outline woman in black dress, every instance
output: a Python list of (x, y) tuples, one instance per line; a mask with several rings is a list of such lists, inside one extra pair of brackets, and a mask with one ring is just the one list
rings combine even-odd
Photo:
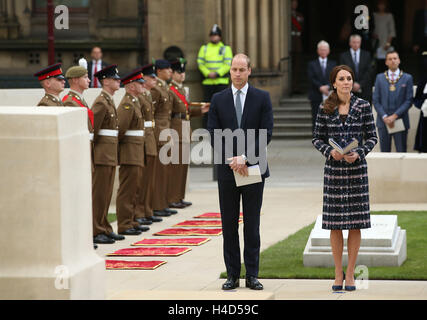
[(423, 74), (417, 86), (416, 93), (414, 99), (414, 103), (415, 107), (421, 109), (419, 122), (417, 130), (414, 149), (422, 153), (427, 153), (427, 57), (424, 57), (424, 62), (423, 66), (424, 70)]
[[(357, 97), (351, 93), (353, 87), (354, 73), (348, 66), (342, 65), (334, 68), (330, 75), (330, 82), (334, 90), (326, 101), (320, 106), (313, 135), (313, 144), (326, 158), (324, 173), (323, 217), (322, 228), (331, 230), (330, 238), (335, 267), (335, 282), (332, 290), (341, 290), (344, 277), (342, 266), (342, 257), (344, 244), (342, 230), (349, 230), (347, 245), (348, 251), (348, 260), (347, 273), (345, 277), (345, 290), (355, 290), (354, 270), (360, 245), (361, 237), (360, 229), (370, 228), (370, 215), (368, 181), (367, 165), (365, 157), (374, 147), (378, 140), (371, 106), (368, 102)], [(329, 145), (329, 138), (332, 138), (341, 145), (345, 146), (354, 138), (358, 140), (358, 147), (343, 156)]]

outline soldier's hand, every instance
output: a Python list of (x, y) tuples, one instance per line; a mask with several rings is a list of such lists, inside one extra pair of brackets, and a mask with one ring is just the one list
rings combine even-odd
[(210, 107), (210, 103), (204, 103), (203, 105), (202, 103), (201, 109), (202, 113), (206, 113), (208, 112)]

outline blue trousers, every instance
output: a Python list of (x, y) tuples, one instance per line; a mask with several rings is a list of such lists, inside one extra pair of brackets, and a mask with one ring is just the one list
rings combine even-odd
[(382, 128), (378, 127), (379, 136), (380, 142), (380, 146), (381, 152), (391, 152), (391, 149), (392, 139), (394, 139), (396, 150), (396, 152), (407, 152), (407, 140), (408, 130), (392, 134), (389, 134), (386, 128), (387, 127)]

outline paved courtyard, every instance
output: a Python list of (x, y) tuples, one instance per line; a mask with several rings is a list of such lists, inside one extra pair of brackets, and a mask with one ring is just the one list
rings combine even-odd
[[(107, 271), (106, 294), (107, 299), (181, 299), (231, 299), (235, 300), (266, 299), (420, 299), (427, 299), (427, 281), (369, 281), (369, 288), (349, 293), (332, 293), (330, 289), (333, 280), (295, 280), (263, 279), (264, 291), (257, 292), (244, 288), (244, 279), (240, 283), (242, 287), (231, 292), (223, 292), (220, 287), (224, 281), (218, 277), (225, 269), (222, 254), (222, 236), (213, 236), (210, 241), (201, 246), (193, 247), (191, 251), (179, 257), (160, 257), (162, 259), (140, 258), (144, 260), (165, 260), (166, 264), (153, 271)], [(271, 176), (266, 182), (261, 221), (261, 250), (265, 249), (315, 221), (316, 217), (321, 213), (322, 201), (323, 157), (312, 146), (310, 140), (294, 141), (284, 141), (274, 140), (269, 147), (269, 160)], [(217, 185), (212, 180), (212, 169), (208, 167), (191, 167), (190, 171), (188, 191), (186, 200), (193, 202), (192, 206), (182, 210), (176, 215), (166, 218), (160, 223), (153, 224), (150, 230), (137, 237), (126, 236), (126, 240), (99, 247), (97, 253), (105, 259), (105, 254), (126, 247), (144, 237), (153, 238), (152, 233), (171, 227), (175, 224), (205, 212), (219, 212)], [(426, 204), (372, 204), (372, 210), (427, 210)], [(131, 258), (119, 257), (123, 260), (139, 260), (139, 258)], [(241, 225), (240, 229), (241, 243), (243, 243)]]

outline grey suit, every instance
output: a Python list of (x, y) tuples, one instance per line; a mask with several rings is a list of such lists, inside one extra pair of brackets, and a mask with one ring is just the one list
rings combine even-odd
[[(393, 91), (390, 91), (390, 85), (384, 73), (381, 73), (377, 75), (375, 83), (375, 89), (373, 95), (373, 105), (378, 114), (376, 123), (379, 132), (381, 152), (391, 152), (391, 141), (394, 137), (397, 152), (406, 152), (407, 148), (407, 133), (410, 126), (408, 112), (413, 102), (413, 79), (411, 75), (407, 73), (403, 73), (403, 75), (395, 85), (397, 90)], [(398, 119), (403, 119), (406, 130), (405, 131), (389, 135), (385, 124), (382, 117), (391, 115), (395, 113), (398, 117)]]

